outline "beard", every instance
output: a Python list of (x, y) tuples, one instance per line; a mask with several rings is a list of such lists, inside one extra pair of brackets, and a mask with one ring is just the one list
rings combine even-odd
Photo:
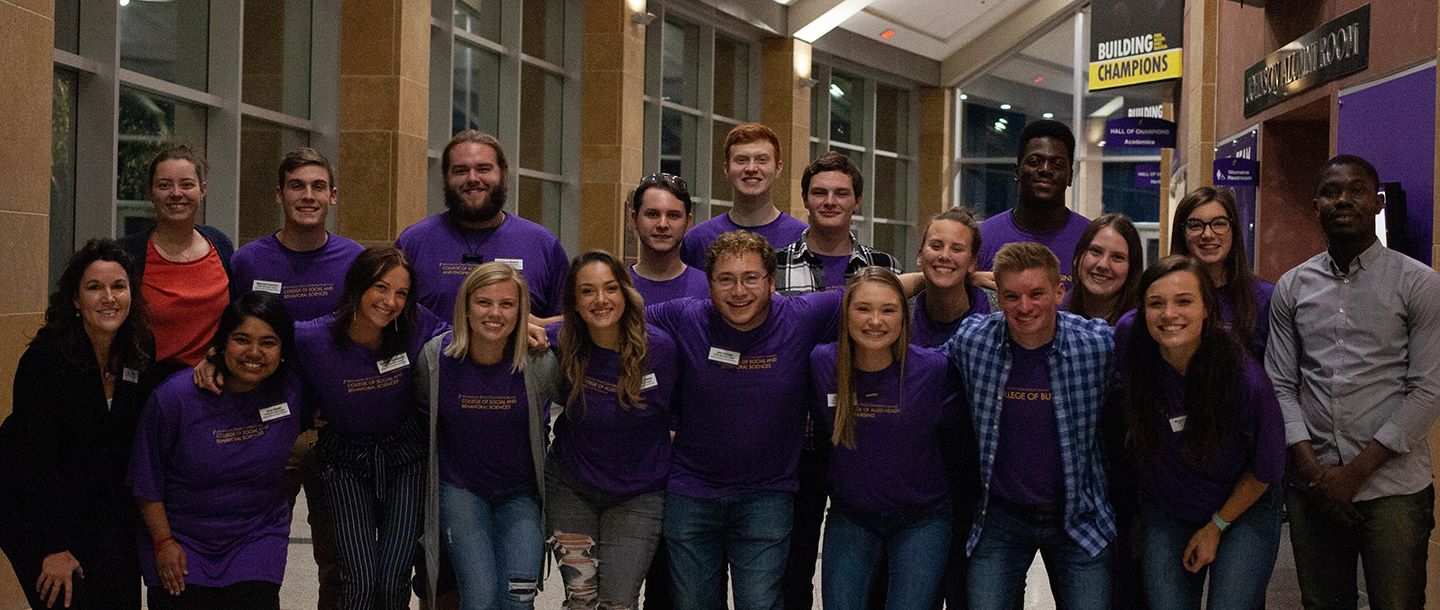
[(467, 223), (485, 223), (490, 221), (498, 215), (504, 206), (506, 195), (506, 188), (503, 180), (489, 190), (488, 196), (484, 202), (477, 205), (468, 203), (459, 192), (447, 184), (444, 189), (444, 196), (446, 208), (452, 213), (457, 220)]

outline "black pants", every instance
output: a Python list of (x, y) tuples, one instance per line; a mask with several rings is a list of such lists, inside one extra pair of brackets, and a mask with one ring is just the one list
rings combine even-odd
[(150, 610), (278, 610), (279, 606), (278, 600), (280, 584), (262, 581), (245, 581), (222, 587), (209, 587), (187, 584), (183, 592), (178, 596), (172, 596), (162, 587), (148, 588), (148, 606)]
[[(95, 545), (71, 550), (84, 572), (85, 578), (73, 577), (74, 591), (70, 610), (112, 609), (121, 610), (139, 610), (141, 603), (141, 584), (133, 530), (128, 532), (94, 533), (76, 538), (90, 540)], [(44, 553), (3, 543), (3, 551), (10, 562), (30, 607), (39, 608), (47, 607), (34, 587), (40, 576)], [(56, 597), (56, 608), (63, 607), (64, 593)]]
[(813, 583), (819, 548), (819, 542), (828, 496), (827, 473), (831, 447), (822, 439), (813, 445), (807, 440), (807, 446), (801, 453), (797, 473), (799, 481), (799, 489), (794, 499), (793, 520), (788, 558), (781, 585), (784, 607), (788, 609), (804, 609), (813, 607), (814, 596)]
[(662, 536), (647, 573), (644, 585), (643, 610), (674, 610), (674, 601), (671, 589), (672, 585), (668, 549)]

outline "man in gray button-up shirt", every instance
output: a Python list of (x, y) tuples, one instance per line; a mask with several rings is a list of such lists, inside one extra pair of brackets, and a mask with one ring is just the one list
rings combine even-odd
[(1379, 608), (1421, 608), (1424, 604), (1426, 554), (1434, 503), (1428, 431), (1440, 413), (1440, 277), (1430, 268), (1377, 242), (1376, 218), (1382, 208), (1375, 167), (1361, 158), (1343, 155), (1326, 162), (1314, 202), (1329, 248), (1286, 273), (1276, 286), (1271, 311), (1271, 334), (1265, 361), (1284, 413), (1291, 468), (1288, 507), (1303, 604), (1307, 608), (1356, 608), (1356, 556), (1363, 559), (1370, 605)]

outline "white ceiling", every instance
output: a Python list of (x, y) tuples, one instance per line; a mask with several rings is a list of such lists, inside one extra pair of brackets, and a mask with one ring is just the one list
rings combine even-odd
[[(1025, 5), (1027, 0), (874, 0), (839, 26), (855, 33), (937, 61), (944, 60)], [(879, 35), (888, 29), (894, 29), (896, 34), (888, 40), (882, 40)]]

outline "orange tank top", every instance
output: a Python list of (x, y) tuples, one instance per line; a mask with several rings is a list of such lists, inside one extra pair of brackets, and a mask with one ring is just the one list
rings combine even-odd
[(220, 315), (228, 303), (228, 279), (220, 258), (213, 245), (205, 256), (190, 262), (172, 262), (160, 255), (151, 241), (147, 245), (147, 254), (142, 286), (142, 292), (156, 344), (156, 361), (175, 360), (192, 367), (203, 357), (218, 326)]

